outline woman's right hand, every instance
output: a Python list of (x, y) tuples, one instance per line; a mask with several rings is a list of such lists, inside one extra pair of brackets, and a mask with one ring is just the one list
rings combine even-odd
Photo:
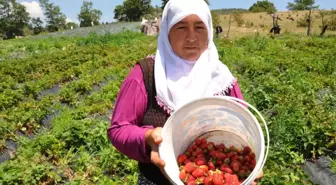
[(152, 163), (160, 168), (162, 172), (162, 168), (165, 166), (165, 162), (159, 157), (158, 148), (158, 146), (162, 141), (161, 133), (162, 127), (157, 127), (154, 129), (149, 129), (145, 134), (145, 140), (147, 145), (151, 148), (150, 157)]

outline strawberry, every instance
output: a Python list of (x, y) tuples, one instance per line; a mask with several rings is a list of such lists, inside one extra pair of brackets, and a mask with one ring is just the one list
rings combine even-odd
[(208, 173), (209, 167), (206, 165), (202, 165), (198, 167), (202, 169), (204, 169), (202, 170), (206, 173)]
[(250, 163), (252, 163), (250, 164), (255, 166), (256, 164), (256, 159), (251, 159)]
[(193, 150), (195, 150), (199, 147), (195, 144), (193, 144), (192, 147)]
[(213, 179), (212, 180), (214, 185), (223, 185), (224, 181), (223, 175), (217, 173), (213, 175)]
[(212, 178), (213, 180), (213, 176), (211, 175), (206, 177), (205, 176), (203, 183), (204, 181), (204, 185), (213, 185)]
[(222, 142), (219, 146), (220, 148), (225, 149), (225, 146)]
[(252, 149), (248, 146), (245, 146), (243, 150), (243, 154), (246, 155), (250, 154), (251, 150)]
[(187, 158), (188, 157), (184, 154), (180, 154), (182, 155), (179, 155), (177, 159), (178, 163), (179, 164), (183, 164), (183, 163)]
[(215, 146), (214, 142), (209, 142), (210, 145)]
[(186, 163), (191, 162), (190, 159), (186, 159), (184, 162), (184, 164), (188, 164)]
[(234, 155), (232, 158), (233, 161), (238, 161), (239, 160), (239, 156), (238, 155)]
[(206, 164), (206, 160), (203, 158), (197, 158), (195, 161), (196, 165), (201, 166), (201, 165), (205, 165)]
[(188, 173), (192, 173), (197, 167), (194, 163), (190, 162), (186, 164), (185, 167), (184, 166), (186, 172)]
[(237, 172), (237, 170), (238, 172), (240, 167), (238, 162), (234, 162), (236, 163), (232, 163), (232, 169)]
[(187, 172), (186, 174), (185, 170), (181, 170), (183, 171), (180, 171), (179, 178), (184, 182), (186, 182), (187, 178)]
[(225, 167), (221, 168), (221, 172), (222, 171), (225, 173), (233, 174), (233, 171), (228, 167)]
[(198, 137), (195, 141), (195, 144), (198, 146), (200, 146), (202, 143), (201, 139), (199, 138)]
[(236, 149), (236, 151), (238, 155), (242, 155), (242, 150), (240, 149)]
[(197, 181), (190, 181), (186, 184), (189, 185), (199, 185), (195, 182)]
[(195, 181), (196, 180), (194, 176), (193, 178), (193, 176), (188, 174), (187, 177), (186, 183), (187, 182)]
[(244, 158), (244, 159), (246, 162), (250, 162), (251, 159), (250, 158), (247, 154)]
[(230, 185), (240, 185), (240, 183), (237, 175), (232, 175), (227, 173), (223, 175), (225, 180), (225, 182), (229, 183), (227, 184)]
[(202, 143), (200, 147), (200, 148), (204, 150), (205, 149), (208, 147), (207, 143)]
[(251, 160), (252, 159), (255, 159), (256, 155), (255, 157), (255, 153), (252, 152), (250, 155)]
[(236, 154), (234, 152), (231, 152), (227, 154), (228, 159), (229, 158), (231, 158)]
[(196, 178), (200, 177), (204, 177), (205, 175), (205, 173), (203, 169), (198, 167), (199, 168), (197, 168), (192, 172), (192, 176), (194, 176)]
[(209, 161), (208, 164), (209, 170), (215, 170), (215, 164), (214, 166), (213, 162)]
[(219, 166), (223, 164), (223, 161), (221, 160), (217, 160), (216, 162), (216, 166), (217, 165)]
[(206, 139), (204, 138), (202, 138), (201, 141), (203, 143), (207, 143)]

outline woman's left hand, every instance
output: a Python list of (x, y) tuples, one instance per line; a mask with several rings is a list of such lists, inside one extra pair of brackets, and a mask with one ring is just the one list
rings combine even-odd
[(263, 171), (261, 170), (256, 178), (254, 182), (251, 183), (251, 185), (257, 185), (258, 184), (257, 181), (261, 178), (263, 177)]

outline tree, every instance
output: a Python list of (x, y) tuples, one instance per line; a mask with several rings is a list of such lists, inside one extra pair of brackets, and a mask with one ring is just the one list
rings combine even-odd
[(13, 38), (16, 36), (20, 36), (24, 35), (24, 28), (28, 26), (29, 22), (30, 19), (29, 14), (26, 10), (25, 6), (22, 5), (16, 2), (16, 0), (0, 0), (0, 35), (4, 38), (6, 39)]
[(83, 5), (82, 5), (80, 13), (78, 15), (78, 19), (80, 23), (80, 27), (88, 27), (93, 25), (91, 23), (93, 22), (94, 25), (98, 25), (100, 24), (99, 22), (101, 15), (102, 17), (102, 13), (100, 10), (94, 9), (92, 8), (93, 4), (92, 2), (84, 1), (83, 0)]
[(39, 18), (32, 18), (31, 21), (30, 26), (34, 33), (36, 35), (42, 32), (43, 31), (44, 31), (43, 25), (43, 21), (38, 17)]
[(44, 10), (44, 14), (46, 18), (47, 27), (46, 25), (46, 27), (48, 31), (53, 32), (58, 31), (61, 29), (65, 29), (66, 27), (66, 16), (61, 12), (60, 7), (56, 5), (53, 3), (49, 3), (49, 0), (40, 0), (40, 3), (42, 7)]
[(294, 3), (290, 2), (289, 1), (287, 8), (290, 10), (307, 10), (316, 9), (320, 7), (317, 5), (314, 6), (315, 2), (315, 0), (294, 0)]
[(114, 19), (118, 20), (119, 21), (140, 21), (141, 17), (147, 14), (148, 14), (152, 13), (154, 8), (151, 5), (151, 0), (125, 0), (122, 5), (119, 5), (115, 7), (114, 12)]
[[(165, 5), (167, 4), (169, 0), (162, 0), (162, 4), (161, 8), (164, 9)], [(210, 5), (209, 2), (209, 0), (205, 0), (205, 2), (209, 5)]]
[(277, 11), (274, 4), (272, 2), (265, 0), (261, 0), (263, 1), (258, 1), (252, 5), (249, 9), (249, 11), (254, 12), (267, 12), (269, 14), (275, 13)]

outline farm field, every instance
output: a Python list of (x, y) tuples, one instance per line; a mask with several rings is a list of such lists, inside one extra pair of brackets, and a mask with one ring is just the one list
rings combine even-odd
[[(264, 12), (258, 13), (242, 13), (242, 20), (245, 22), (240, 26), (238, 26), (237, 22), (233, 20), (231, 23), (229, 37), (234, 38), (238, 38), (246, 36), (263, 35), (263, 36), (268, 35), (273, 25), (272, 15)], [(305, 16), (309, 14), (309, 11), (280, 11), (275, 15), (278, 15), (281, 20), (278, 20), (278, 23), (281, 29), (281, 33), (289, 33), (296, 34), (301, 36), (306, 35), (307, 31), (307, 27), (297, 27), (297, 22), (301, 20), (305, 20)], [(321, 31), (322, 20), (318, 10), (312, 12), (312, 19), (311, 34), (316, 35), (320, 35)], [(223, 29), (222, 37), (226, 36), (228, 31), (230, 15), (228, 14), (219, 14), (219, 20), (220, 24)], [(327, 30), (325, 35), (336, 35), (336, 31)], [(324, 20), (330, 19), (331, 15), (324, 16)], [(287, 17), (292, 17), (294, 20), (287, 19)]]
[[(137, 174), (137, 164), (113, 148), (107, 137), (106, 132), (113, 109), (113, 105), (123, 79), (138, 60), (156, 51), (156, 37), (126, 31), (114, 35), (110, 34), (104, 35), (90, 34), (86, 37), (27, 38), (0, 42), (0, 184), (136, 184)], [(284, 34), (273, 38), (262, 36), (247, 36), (231, 40), (215, 40), (220, 58), (232, 71), (238, 79), (244, 98), (262, 113), (266, 119), (270, 133), (271, 143), (269, 156), (264, 169), (264, 175), (259, 184), (313, 184), (302, 168), (306, 161), (316, 159), (320, 156), (328, 156), (333, 160), (329, 167), (336, 170), (335, 156), (332, 155), (336, 148), (336, 36), (318, 37), (304, 37), (288, 34)]]

